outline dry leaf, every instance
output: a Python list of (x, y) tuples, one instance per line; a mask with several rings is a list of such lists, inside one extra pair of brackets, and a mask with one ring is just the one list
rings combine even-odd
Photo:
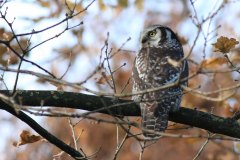
[(11, 57), (10, 50), (7, 46), (7, 52), (6, 52), (8, 56), (7, 65), (8, 67), (10, 65)]
[(40, 2), (40, 5), (43, 7), (49, 8), (50, 6), (50, 2), (49, 1), (38, 1), (38, 4)]
[(51, 81), (49, 81), (49, 83), (57, 87), (57, 91), (64, 91), (63, 86), (61, 84)]
[(96, 79), (96, 83), (103, 84), (103, 85), (109, 80), (113, 77), (110, 75), (107, 76), (105, 72), (103, 72), (102, 71), (101, 76), (100, 78), (94, 78), (95, 81)]
[(118, 4), (122, 7), (126, 7), (124, 8), (128, 7), (128, 0), (118, 0)]
[(179, 62), (176, 61), (170, 58), (167, 59), (168, 63), (169, 63), (175, 68), (179, 66)]
[(229, 61), (225, 58), (221, 57), (211, 57), (206, 59), (205, 59), (202, 65), (202, 67), (209, 68), (217, 65), (221, 65), (226, 63), (227, 62)]
[(24, 145), (28, 143), (33, 143), (38, 141), (42, 139), (42, 137), (40, 136), (31, 135), (28, 131), (23, 130), (20, 136), (20, 138), (19, 142), (13, 142), (13, 146), (17, 147), (21, 145)]
[(49, 141), (47, 139), (43, 138), (40, 140), (47, 143), (49, 143)]
[(106, 7), (104, 3), (103, 4), (103, 0), (99, 0), (98, 3), (98, 7), (99, 5), (100, 10), (106, 10)]
[(17, 147), (18, 142), (16, 141), (14, 141), (13, 144), (13, 146)]
[(237, 42), (236, 39), (232, 38), (230, 39), (227, 37), (225, 37), (221, 36), (221, 37), (217, 39), (217, 42), (212, 44), (214, 47), (218, 49), (219, 50), (214, 50), (214, 52), (218, 52), (218, 51), (222, 53), (229, 53), (232, 48), (233, 48), (238, 44), (239, 44), (238, 40)]
[(62, 160), (63, 157), (65, 152), (63, 151), (61, 151), (61, 152), (53, 156), (53, 160)]
[(143, 0), (135, 0), (134, 4), (135, 2), (135, 6), (136, 4), (138, 9), (140, 12), (143, 8)]
[[(9, 66), (11, 58), (10, 51), (10, 50), (7, 46), (7, 52), (6, 52), (8, 56), (7, 65), (8, 66)], [(5, 33), (2, 34), (3, 38), (4, 41), (8, 41), (9, 40), (9, 36)]]
[(9, 36), (5, 33), (2, 34), (2, 35), (4, 39), (2, 40), (7, 41), (9, 40)]
[(237, 112), (239, 108), (239, 104), (237, 103), (236, 102), (232, 108), (234, 112)]
[(177, 36), (182, 45), (184, 45), (188, 43), (188, 39), (187, 41), (184, 37), (180, 37), (177, 33)]
[(36, 81), (36, 82), (41, 83), (43, 84), (47, 82), (47, 80), (43, 78), (38, 78)]
[[(211, 57), (206, 59), (202, 62), (202, 67), (205, 68), (209, 68), (213, 67), (217, 65), (222, 65), (226, 63), (227, 62), (229, 61), (225, 58), (223, 57)], [(200, 65), (195, 65), (197, 66), (194, 66), (193, 70), (191, 70), (192, 73), (196, 72), (199, 66)]]
[(233, 116), (232, 108), (233, 109), (230, 105), (225, 99), (223, 102), (222, 100), (222, 104), (221, 102), (218, 106), (223, 107), (223, 113), (226, 115), (224, 116), (231, 117)]

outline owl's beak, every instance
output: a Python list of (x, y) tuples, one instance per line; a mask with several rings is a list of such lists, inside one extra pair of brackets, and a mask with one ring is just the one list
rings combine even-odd
[(141, 43), (143, 44), (147, 42), (148, 40), (148, 38), (144, 37), (141, 38)]

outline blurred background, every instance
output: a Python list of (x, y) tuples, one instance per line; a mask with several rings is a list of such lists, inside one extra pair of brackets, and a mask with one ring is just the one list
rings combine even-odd
[[(60, 78), (67, 69), (70, 59), (70, 52), (72, 52), (71, 66), (63, 79), (67, 81), (79, 83), (85, 80), (99, 64), (101, 50), (109, 33), (109, 51), (111, 47), (115, 53), (130, 36), (131, 40), (126, 43), (120, 52), (109, 61), (113, 71), (125, 63), (126, 65), (117, 70), (114, 76), (117, 92), (120, 93), (130, 77), (133, 60), (139, 48), (139, 38), (141, 30), (149, 25), (158, 24), (166, 25), (186, 41), (183, 45), (185, 54), (188, 53), (197, 35), (198, 28), (192, 21), (201, 21), (217, 11), (222, 2), (221, 0), (195, 0), (193, 6), (189, 0), (96, 0), (86, 11), (68, 21), (69, 28), (83, 22), (84, 24), (67, 31), (60, 36), (33, 49), (25, 58), (38, 64)], [(9, 22), (13, 22), (13, 28), (16, 34), (25, 33), (41, 30), (57, 23), (64, 19), (68, 10), (64, 0), (11, 0), (0, 9), (2, 13), (7, 13), (6, 17)], [(220, 35), (240, 40), (240, 12), (239, 8), (240, 2), (232, 1), (224, 5), (218, 13), (202, 25), (202, 31), (189, 58), (190, 73), (194, 72), (202, 60), (212, 57), (224, 58), (222, 53), (215, 52), (211, 44), (216, 42)], [(38, 134), (26, 124), (4, 111), (0, 110), (0, 159), (7, 160), (43, 160), (50, 159), (61, 150), (50, 143), (39, 142), (18, 147), (12, 145), (13, 141), (18, 141), (22, 130), (27, 130), (34, 134)], [(116, 125), (104, 123), (95, 124), (85, 118), (75, 128), (76, 136), (84, 130), (77, 145), (89, 156), (101, 148), (95, 159), (106, 160), (113, 159), (117, 145), (116, 134)], [(196, 155), (206, 140), (202, 139), (163, 138), (144, 150), (143, 160), (151, 160), (162, 159), (166, 160), (181, 159), (193, 159)], [(211, 113), (224, 117), (231, 117), (239, 107), (240, 95), (238, 91), (234, 96), (227, 100), (219, 102), (214, 102), (197, 97), (189, 93), (184, 96), (181, 106)], [(240, 143), (230, 141), (210, 140), (198, 158), (200, 160), (232, 160), (239, 159)], [(226, 87), (238, 83), (234, 80), (239, 79), (239, 73), (229, 73), (197, 75), (189, 81), (189, 87), (195, 87), (201, 85), (200, 91), (211, 91), (221, 87)], [(72, 133), (67, 118), (58, 118), (40, 117), (29, 115), (51, 133), (66, 143), (72, 141)], [(46, 81), (30, 75), (20, 74), (17, 88), (27, 90), (57, 90), (55, 86)], [(117, 160), (128, 160), (139, 159), (141, 148), (138, 141), (133, 138), (128, 138), (118, 155)], [(67, 24), (63, 23), (44, 32), (31, 36), (31, 48), (47, 39), (59, 34), (66, 28)], [(169, 128), (168, 133), (173, 133), (194, 135), (198, 134), (209, 135), (206, 131), (198, 128), (176, 129), (190, 127), (182, 124), (178, 124)], [(102, 76), (98, 73), (82, 85), (93, 90), (112, 94), (112, 89), (106, 84), (99, 84), (93, 79)], [(13, 90), (16, 74), (1, 71), (8, 90)], [(3, 67), (8, 65), (8, 59), (7, 48), (0, 43), (0, 63)], [(4, 39), (3, 32), (11, 36), (11, 31), (6, 22), (0, 18), (0, 39)], [(236, 66), (239, 61), (239, 48), (235, 48), (228, 55)], [(17, 69), (19, 62), (19, 58), (11, 52), (9, 68)], [(44, 73), (43, 71), (29, 63), (23, 62), (21, 69)], [(76, 11), (80, 11), (90, 4), (91, 0), (77, 0)], [(212, 69), (230, 68), (227, 62), (219, 64), (207, 66)], [(89, 93), (65, 86), (64, 91)], [(20, 40), (21, 45), (26, 46), (29, 36), (23, 36)], [(113, 120), (111, 116), (100, 114), (95, 114), (96, 117)], [(123, 92), (128, 93), (132, 91), (132, 83), (130, 83)], [(125, 132), (120, 128), (120, 141), (125, 136)], [(66, 1), (71, 9), (74, 5), (74, 0)], [(17, 43), (13, 41), (12, 45), (16, 50), (20, 51)], [(131, 132), (136, 133), (142, 132), (132, 126)], [(216, 98), (229, 92), (211, 95)], [(65, 153), (64, 160), (73, 159)], [(0, 82), (0, 90), (7, 88)], [(139, 117), (128, 117), (133, 121)], [(76, 118), (72, 120), (76, 122), (80, 119)], [(205, 38), (209, 32), (207, 42)]]

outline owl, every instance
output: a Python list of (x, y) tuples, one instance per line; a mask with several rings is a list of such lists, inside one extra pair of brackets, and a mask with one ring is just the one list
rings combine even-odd
[[(188, 65), (186, 59), (182, 63), (182, 71), (180, 76), (180, 66), (176, 67), (176, 68), (168, 62), (169, 57), (173, 60), (178, 61), (184, 57), (182, 45), (175, 33), (171, 29), (166, 26), (160, 25), (153, 25), (144, 29), (141, 33), (141, 42), (140, 49), (135, 58), (132, 70), (133, 93), (136, 92), (148, 89), (151, 89), (173, 83), (180, 77), (182, 79), (188, 77)], [(132, 99), (140, 105), (142, 118), (142, 126), (143, 128), (159, 132), (165, 132), (167, 128), (168, 122), (169, 112), (170, 110), (175, 111), (179, 109), (182, 98), (183, 89), (178, 85), (177, 85), (159, 90), (133, 96)], [(160, 136), (149, 132), (143, 131), (144, 138), (159, 138)], [(186, 86), (189, 84), (187, 80), (179, 83)]]

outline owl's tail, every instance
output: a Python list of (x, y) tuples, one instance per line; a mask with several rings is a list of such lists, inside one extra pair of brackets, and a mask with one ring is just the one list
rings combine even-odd
[[(159, 132), (165, 132), (167, 128), (168, 123), (169, 109), (165, 107), (162, 106), (161, 103), (159, 104), (155, 101), (153, 102), (148, 102), (140, 103), (141, 110), (142, 114), (142, 126), (143, 128)], [(143, 130), (143, 134), (144, 138), (159, 138), (162, 136), (158, 135), (144, 131)]]

